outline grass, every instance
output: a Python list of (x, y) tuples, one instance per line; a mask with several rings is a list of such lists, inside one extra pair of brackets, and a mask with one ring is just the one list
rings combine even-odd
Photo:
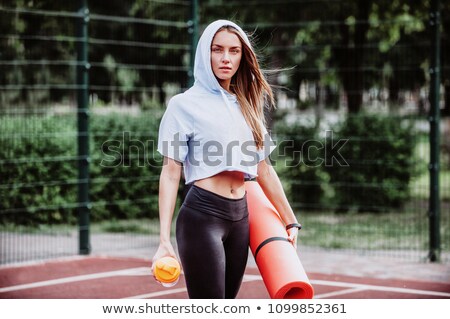
[[(98, 223), (93, 223), (91, 230), (94, 233), (129, 233), (138, 234), (159, 235), (159, 219), (134, 219), (132, 220), (124, 220), (106, 221)], [(175, 226), (173, 222), (173, 227)]]
[[(297, 217), (304, 226), (299, 235), (299, 241), (306, 246), (334, 249), (392, 250), (403, 250), (407, 251), (414, 250), (428, 250), (428, 225), (426, 213), (426, 202), (416, 202), (409, 203), (402, 213), (394, 212), (379, 214), (364, 213), (352, 214), (339, 214), (328, 212), (305, 212)], [(91, 228), (92, 233), (123, 233), (159, 235), (159, 219), (148, 219), (146, 220), (133, 220), (106, 222), (93, 224)], [(450, 232), (447, 222), (450, 216), (445, 216), (441, 224), (442, 250), (449, 250)], [(450, 203), (446, 203), (442, 209), (450, 211)], [(172, 227), (172, 234), (175, 234), (175, 218)]]
[[(401, 210), (397, 210), (386, 213), (353, 213), (341, 214), (328, 211), (304, 211), (296, 217), (304, 226), (300, 233), (299, 241), (303, 244), (309, 246), (327, 248), (377, 250), (418, 250), (427, 249), (428, 241), (428, 218), (427, 214), (428, 204), (427, 199), (418, 196), (408, 202)], [(113, 220), (91, 223), (90, 230), (92, 234), (112, 233), (154, 235), (159, 235), (159, 219), (132, 219), (130, 220)], [(24, 234), (41, 234), (59, 236), (64, 236), (78, 233), (78, 225), (42, 225), (38, 227), (6, 225), (0, 225), (0, 232), (12, 232)], [(441, 241), (443, 250), (450, 250), (450, 201), (442, 201), (441, 210)], [(175, 233), (175, 216), (172, 225), (172, 234)]]
[[(417, 198), (428, 199), (429, 192), (430, 178), (428, 172), (426, 172), (411, 181), (410, 185), (411, 195), (413, 198)], [(440, 196), (441, 200), (450, 200), (450, 171), (449, 170), (445, 171), (441, 171), (439, 176), (440, 182)]]
[[(429, 162), (430, 147), (429, 144), (428, 136), (424, 135), (419, 136), (415, 151), (415, 155), (418, 160), (418, 167), (420, 167), (419, 175), (412, 179), (410, 183), (411, 197), (414, 198), (429, 199), (430, 175), (427, 166)], [(448, 159), (441, 152), (440, 165), (440, 196), (441, 200), (450, 200), (450, 164)]]
[[(427, 237), (427, 230), (424, 226), (423, 218), (418, 218), (417, 213), (400, 214), (396, 213), (378, 214), (336, 214), (324, 212), (309, 212), (297, 217), (304, 226), (300, 233), (299, 239), (303, 245), (326, 248), (353, 249), (412, 249), (426, 249)], [(119, 233), (153, 235), (159, 235), (159, 219), (147, 219), (145, 220), (121, 220), (96, 223), (91, 226), (91, 233)], [(172, 224), (172, 234), (175, 234), (175, 218)]]
[(418, 218), (417, 213), (411, 213), (403, 214), (395, 213), (373, 214), (366, 213), (358, 214), (344, 214), (322, 213), (319, 212), (315, 213), (306, 213), (298, 217), (304, 226), (300, 234), (300, 241), (305, 245), (326, 248), (378, 250), (425, 249), (427, 242), (427, 229), (424, 227), (423, 218)]
[[(91, 233), (119, 233), (142, 234), (159, 234), (159, 221), (150, 219), (142, 220), (134, 219), (136, 220), (124, 220), (108, 221), (93, 223), (90, 224), (90, 229)], [(72, 234), (78, 232), (78, 225), (50, 225), (28, 226), (8, 224), (6, 225), (0, 225), (0, 232), (10, 232), (28, 234), (59, 235)]]
[(61, 236), (70, 235), (74, 232), (78, 231), (78, 227), (75, 225), (69, 225), (65, 224), (57, 225), (45, 225), (43, 224), (36, 226), (17, 225), (11, 224), (0, 224), (0, 233), (6, 232), (10, 232), (28, 234), (37, 234), (50, 235)]

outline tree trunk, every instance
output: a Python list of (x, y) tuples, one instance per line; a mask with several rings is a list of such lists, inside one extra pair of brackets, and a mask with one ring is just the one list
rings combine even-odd
[[(287, 50), (275, 50), (271, 55), (270, 59), (270, 63), (271, 67), (276, 69), (280, 69), (284, 66), (283, 64), (287, 59)], [(292, 37), (286, 36), (282, 36), (284, 35), (282, 31), (274, 33), (273, 42), (273, 46), (278, 47), (285, 47), (291, 44), (290, 41), (292, 41)], [(265, 109), (265, 116), (268, 130), (271, 131), (273, 124), (273, 119), (275, 118), (275, 114), (276, 110), (273, 108), (269, 109)], [(281, 87), (278, 78), (278, 74), (274, 74), (276, 75), (269, 79), (270, 84), (276, 87)], [(275, 99), (277, 99), (277, 93), (278, 92), (274, 91)], [(277, 104), (277, 101), (274, 102)]]
[(158, 93), (157, 91), (158, 97), (158, 101), (160, 104), (161, 105), (165, 105), (165, 93), (163, 87), (163, 83), (157, 83), (157, 85)]
[(398, 80), (398, 78), (395, 74), (389, 81), (389, 99), (388, 97), (389, 104), (388, 102), (390, 112), (394, 112), (398, 110), (399, 108), (399, 98), (400, 86)]
[(441, 112), (442, 116), (449, 117), (450, 117), (450, 80), (446, 79), (444, 82), (444, 107)]
[(337, 55), (339, 68), (339, 72), (346, 94), (349, 113), (358, 113), (361, 109), (363, 100), (364, 80), (364, 72), (363, 68), (364, 54), (364, 45), (366, 42), (366, 36), (369, 26), (367, 22), (372, 1), (358, 0), (356, 11), (356, 21), (353, 34), (351, 34), (350, 26), (344, 22), (347, 17), (348, 13), (345, 8), (341, 8), (341, 17), (342, 23), (340, 28), (342, 43), (342, 47), (337, 49)]
[(443, 31), (441, 39), (441, 75), (442, 81), (444, 88), (444, 107), (441, 111), (442, 116), (446, 117), (450, 117), (450, 61), (449, 57), (450, 49), (450, 19), (448, 19), (448, 15), (450, 12), (450, 6), (447, 2), (441, 1), (441, 20)]
[(316, 132), (320, 129), (321, 120), (323, 117), (325, 106), (325, 89), (323, 85), (322, 85), (320, 81), (317, 81), (316, 86), (316, 96), (315, 117), (315, 126)]

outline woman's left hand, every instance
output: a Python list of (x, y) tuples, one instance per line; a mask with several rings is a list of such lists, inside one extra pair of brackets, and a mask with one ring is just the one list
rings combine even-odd
[(288, 241), (293, 245), (296, 250), (297, 246), (297, 238), (299, 229), (297, 227), (293, 227), (287, 230), (288, 236)]

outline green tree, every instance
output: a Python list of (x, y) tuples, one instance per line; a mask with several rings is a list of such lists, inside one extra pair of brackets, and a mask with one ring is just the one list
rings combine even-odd
[(441, 1), (441, 6), (442, 36), (442, 49), (441, 53), (442, 71), (442, 82), (445, 88), (444, 92), (444, 96), (445, 106), (443, 112), (443, 116), (450, 116), (450, 53), (450, 1)]

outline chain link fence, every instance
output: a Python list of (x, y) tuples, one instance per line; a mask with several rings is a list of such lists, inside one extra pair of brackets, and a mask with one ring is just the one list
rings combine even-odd
[[(44, 3), (41, 7), (0, 5), (1, 42), (0, 71), (0, 264), (75, 255), (80, 252), (79, 208), (88, 210), (88, 253), (124, 253), (138, 249), (151, 250), (158, 242), (158, 186), (161, 158), (155, 151), (159, 122), (168, 98), (187, 89), (192, 80), (191, 66), (197, 32), (214, 19), (231, 18), (252, 34), (263, 68), (270, 70), (269, 79), (276, 89), (278, 109), (268, 115), (271, 133), (278, 146), (271, 159), (280, 176), (290, 201), (304, 227), (300, 235), (301, 249), (320, 249), (422, 260), (429, 259), (431, 233), (437, 231), (429, 225), (430, 179), (430, 146), (437, 142), (430, 139), (430, 59), (434, 45), (430, 34), (429, 1), (418, 4), (327, 0), (323, 1), (249, 1), (245, 3), (214, 1), (137, 1), (125, 3), (114, 1), (107, 7), (96, 1), (88, 1), (88, 15), (73, 4)], [(450, 261), (450, 121), (445, 115), (450, 106), (447, 100), (449, 66), (443, 57), (442, 72), (442, 113), (440, 151), (440, 255), (443, 262)], [(442, 57), (447, 50), (448, 17), (442, 14)], [(88, 65), (77, 58), (77, 44), (87, 43)], [(81, 109), (76, 98), (81, 90), (88, 90), (89, 106)], [(78, 67), (87, 67), (90, 82), (84, 84), (77, 81)], [(88, 155), (80, 156), (78, 144), (81, 135), (89, 141)], [(89, 178), (84, 180), (78, 173), (79, 163), (89, 163)], [(89, 129), (79, 132), (79, 116), (86, 114)], [(88, 202), (79, 199), (79, 186), (88, 185)], [(77, 35), (77, 24), (87, 22), (87, 37)], [(442, 10), (450, 9), (445, 3)]]

